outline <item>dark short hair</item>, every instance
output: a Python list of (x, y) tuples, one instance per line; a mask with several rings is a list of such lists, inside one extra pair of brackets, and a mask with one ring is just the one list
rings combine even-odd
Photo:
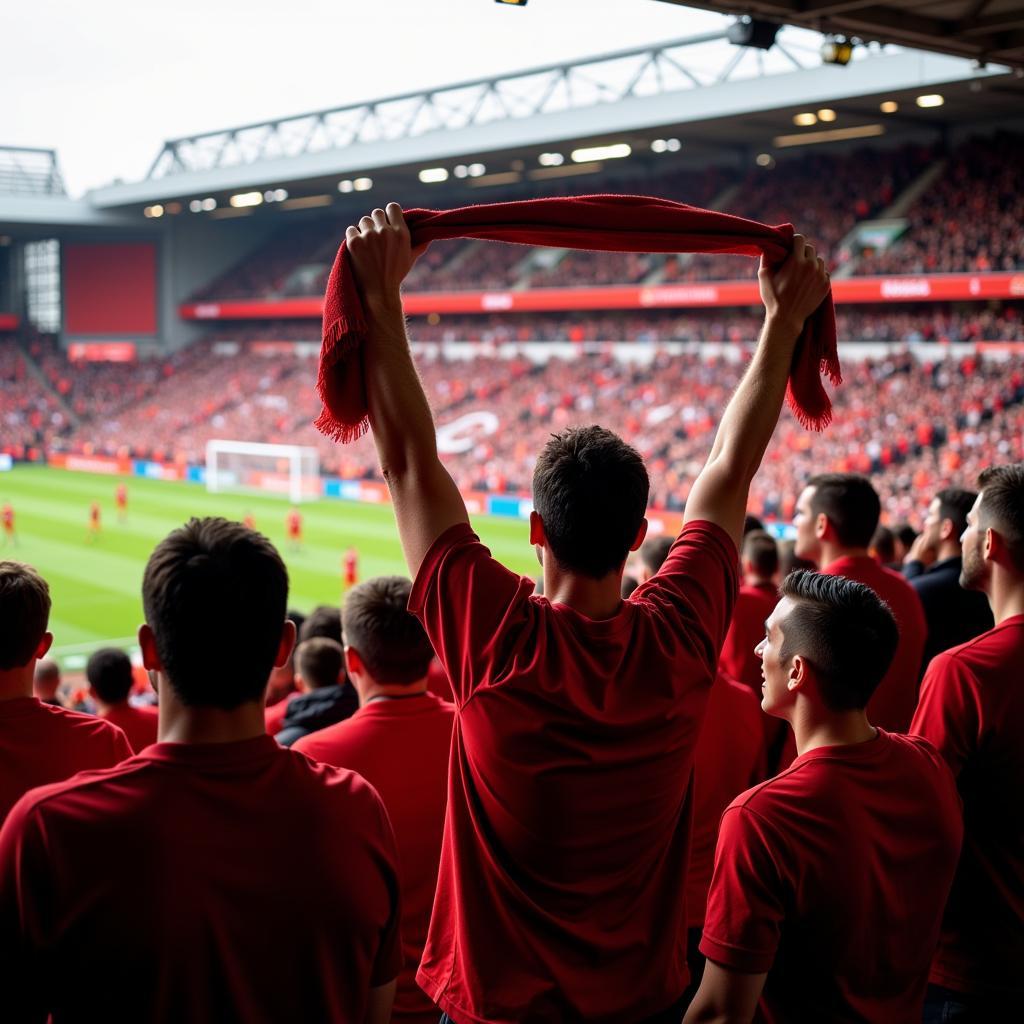
[(889, 668), (900, 640), (897, 623), (890, 609), (870, 587), (841, 576), (802, 570), (788, 574), (780, 589), (781, 596), (793, 599), (795, 605), (780, 626), (784, 638), (780, 653), (784, 662), (798, 654), (813, 667), (818, 677), (822, 699), (828, 708), (837, 712), (864, 708)]
[(907, 550), (912, 546), (918, 535), (918, 533), (913, 526), (906, 522), (894, 525), (893, 530), (894, 535)]
[(940, 523), (948, 519), (952, 523), (955, 535), (958, 540), (967, 527), (967, 516), (973, 507), (977, 496), (976, 492), (961, 488), (951, 487), (940, 490), (936, 496), (939, 503), (938, 515)]
[(637, 535), (645, 514), (649, 495), (649, 479), (640, 454), (615, 434), (599, 426), (571, 427), (552, 436), (539, 455), (533, 475), (533, 499), (535, 508), (543, 521), (548, 546), (560, 565), (568, 571), (599, 579), (622, 566)]
[(791, 539), (784, 539), (778, 543), (779, 563), (779, 572), (781, 577), (787, 576), (790, 572), (802, 569), (816, 569), (813, 561), (795, 556), (795, 541)]
[(305, 617), (298, 634), (300, 643), (316, 637), (321, 637), (334, 640), (340, 645), (342, 641), (341, 612), (337, 606), (319, 605)]
[(660, 570), (666, 559), (674, 541), (673, 536), (659, 535), (645, 540), (641, 546), (639, 553), (640, 560), (650, 575), (654, 575)]
[(126, 701), (131, 691), (133, 680), (131, 661), (126, 653), (116, 648), (101, 648), (91, 655), (86, 666), (86, 678), (100, 700), (109, 705), (119, 704)]
[(978, 478), (978, 486), (983, 496), (979, 507), (980, 525), (984, 530), (990, 528), (999, 533), (1006, 545), (1012, 561), (1017, 571), (1024, 572), (1024, 462), (990, 467), (982, 471)]
[(344, 653), (340, 643), (325, 637), (314, 637), (299, 644), (295, 652), (295, 662), (298, 675), (312, 688), (316, 689), (338, 684), (343, 664)]
[(748, 513), (744, 516), (743, 531), (744, 536), (755, 531), (765, 531), (764, 522), (758, 517), (752, 514)]
[(389, 685), (406, 685), (417, 681), (426, 675), (434, 653), (426, 633), (418, 619), (407, 610), (412, 583), (407, 578), (399, 576), (375, 577), (353, 587), (346, 596), (342, 611), (344, 643), (356, 650), (371, 676), (379, 683)]
[(779, 561), (779, 553), (776, 541), (770, 534), (762, 530), (753, 530), (744, 536), (742, 546), (742, 558), (750, 563), (759, 575), (766, 578), (773, 576), (778, 569)]
[(163, 540), (152, 553), (144, 573), (142, 590), (145, 618), (155, 634), (157, 651), (172, 688), (185, 705), (233, 709), (246, 701), (261, 700), (279, 649), (285, 617), (288, 586), (287, 570), (275, 547), (265, 536), (224, 518), (193, 519)]
[(815, 489), (811, 499), (811, 509), (814, 516), (824, 513), (832, 524), (840, 544), (845, 547), (860, 548), (868, 547), (879, 521), (881, 506), (878, 494), (868, 478), (859, 474), (837, 473), (827, 473), (814, 476), (807, 483)]
[(870, 547), (884, 565), (896, 561), (896, 537), (892, 530), (885, 526), (879, 525), (872, 537)]
[(0, 670), (26, 666), (32, 658), (47, 630), (51, 601), (48, 584), (31, 566), (13, 561), (0, 561)]

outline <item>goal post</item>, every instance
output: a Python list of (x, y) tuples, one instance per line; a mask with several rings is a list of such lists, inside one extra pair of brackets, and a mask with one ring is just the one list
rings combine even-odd
[(212, 493), (244, 492), (278, 494), (296, 504), (318, 498), (321, 493), (318, 450), (312, 447), (259, 443), (217, 439), (208, 442), (206, 448), (206, 488)]

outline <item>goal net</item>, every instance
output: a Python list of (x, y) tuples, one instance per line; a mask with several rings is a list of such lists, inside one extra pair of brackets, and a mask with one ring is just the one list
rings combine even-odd
[(241, 492), (278, 494), (294, 503), (317, 499), (321, 493), (318, 450), (310, 447), (243, 442), (227, 440), (210, 440), (206, 448), (206, 485), (209, 492)]

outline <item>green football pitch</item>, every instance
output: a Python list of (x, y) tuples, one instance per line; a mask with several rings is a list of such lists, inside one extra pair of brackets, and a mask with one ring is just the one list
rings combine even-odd
[[(382, 574), (406, 574), (391, 507), (324, 499), (303, 505), (304, 537), (301, 551), (289, 550), (285, 540), (285, 516), (290, 507), (284, 498), (267, 495), (210, 494), (200, 485), (71, 472), (35, 466), (18, 466), (0, 476), (0, 506), (9, 501), (15, 509), (17, 546), (0, 547), (0, 559), (12, 558), (33, 565), (50, 583), (53, 605), (50, 623), (56, 656), (68, 670), (81, 668), (90, 651), (111, 642), (129, 649), (142, 616), (140, 589), (145, 562), (158, 540), (193, 516), (221, 516), (241, 520), (248, 512), (255, 518), (255, 526), (277, 545), (287, 564), (290, 581), (289, 606), (307, 613), (316, 604), (338, 604), (341, 594), (342, 557), (350, 545), (358, 550), (360, 579)], [(527, 523), (516, 520), (476, 516), (474, 526), (494, 555), (514, 570), (535, 576), (538, 567), (528, 540)], [(88, 537), (89, 506), (95, 500), (102, 506), (102, 531), (93, 542)], [(114, 508), (115, 489), (121, 481), (128, 486), (128, 507), (125, 522), (119, 522)]]

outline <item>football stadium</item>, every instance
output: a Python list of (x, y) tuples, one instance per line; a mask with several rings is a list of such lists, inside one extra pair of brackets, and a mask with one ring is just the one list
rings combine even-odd
[[(1024, 5), (1003, 0), (775, 0), (696, 4), (673, 0), (453, 0), (449, 10), (389, 0), (359, 14), (297, 0), (295, 22), (350, 21), (351, 79), (333, 89), (293, 81), (292, 31), (269, 3), (230, 25), (252, 33), (223, 63), (224, 97), (154, 49), (150, 114), (131, 124), (138, 37), (214, 47), (225, 11), (183, 27), (105, 0), (80, 73), (83, 110), (102, 81), (124, 94), (125, 112), (81, 119), (33, 94), (31, 117), (0, 110), (0, 816), (0, 943), (13, 1022), (782, 1022), (1024, 1020)], [(228, 83), (252, 57), (276, 87), (273, 109)], [(17, 58), (6, 83), (9, 96), (39, 91)], [(11, 39), (39, 28), (43, 12), (10, 14)], [(394, 73), (371, 45), (392, 34)], [(166, 140), (137, 160), (153, 130)], [(220, 109), (239, 121), (209, 128)]]

